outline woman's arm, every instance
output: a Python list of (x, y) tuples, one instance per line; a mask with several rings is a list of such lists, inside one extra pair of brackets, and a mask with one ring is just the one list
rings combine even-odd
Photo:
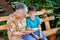
[(9, 32), (9, 34), (7, 35), (14, 36), (23, 36), (27, 34), (24, 30), (24, 32), (18, 32), (13, 30), (15, 29), (12, 29), (11, 24), (12, 23), (8, 23), (7, 26), (7, 32)]
[(23, 36), (27, 34), (26, 32), (13, 32), (12, 35), (15, 36)]
[(26, 28), (27, 35), (28, 34), (29, 34), (34, 32), (35, 31), (29, 28)]

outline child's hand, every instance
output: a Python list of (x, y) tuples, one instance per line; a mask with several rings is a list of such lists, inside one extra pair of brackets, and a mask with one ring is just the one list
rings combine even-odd
[(42, 33), (41, 35), (40, 33), (40, 40), (43, 36)]
[(40, 39), (36, 34), (35, 38), (38, 40)]
[(35, 36), (34, 37), (38, 40), (41, 38), (33, 33), (31, 34)]

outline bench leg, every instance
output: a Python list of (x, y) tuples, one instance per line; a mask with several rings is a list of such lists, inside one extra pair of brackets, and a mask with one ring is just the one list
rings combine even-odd
[(56, 34), (54, 35), (52, 35), (49, 40), (56, 40)]

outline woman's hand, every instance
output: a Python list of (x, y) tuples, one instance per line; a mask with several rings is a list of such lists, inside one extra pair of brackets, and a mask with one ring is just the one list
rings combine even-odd
[(34, 32), (32, 29), (28, 28), (26, 28), (26, 32), (29, 34)]

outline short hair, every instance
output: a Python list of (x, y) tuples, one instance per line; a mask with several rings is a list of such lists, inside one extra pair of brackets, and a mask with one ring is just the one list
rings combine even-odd
[(33, 6), (29, 6), (28, 8), (28, 12), (31, 11), (36, 11), (36, 8)]
[(27, 6), (23, 3), (18, 3), (20, 4), (16, 5), (16, 10), (18, 10), (22, 9), (26, 12), (28, 12), (28, 10)]

